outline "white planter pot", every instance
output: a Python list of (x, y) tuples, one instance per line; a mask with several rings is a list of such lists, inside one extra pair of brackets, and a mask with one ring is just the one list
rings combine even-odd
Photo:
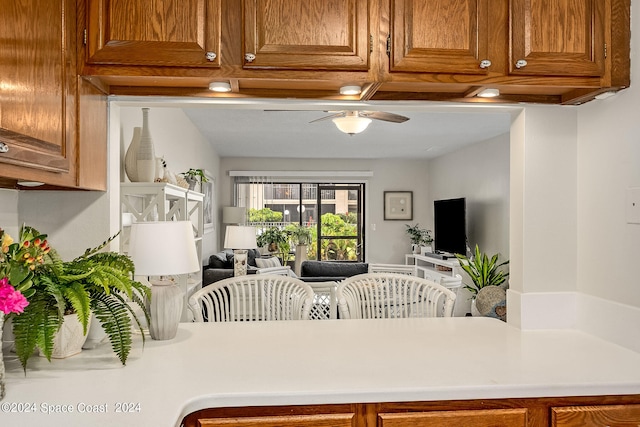
[[(76, 314), (64, 315), (64, 320), (59, 331), (54, 338), (54, 344), (51, 356), (52, 358), (57, 359), (67, 358), (80, 353), (88, 335), (84, 334), (82, 325)], [(39, 356), (44, 356), (43, 351), (39, 351)], [(91, 320), (90, 316), (88, 326), (90, 326)]]

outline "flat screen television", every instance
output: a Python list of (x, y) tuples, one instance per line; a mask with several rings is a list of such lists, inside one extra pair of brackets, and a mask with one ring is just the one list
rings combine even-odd
[(457, 198), (455, 199), (438, 200), (434, 201), (434, 237), (435, 251), (438, 253), (465, 255), (467, 246), (466, 231), (466, 202), (465, 198)]

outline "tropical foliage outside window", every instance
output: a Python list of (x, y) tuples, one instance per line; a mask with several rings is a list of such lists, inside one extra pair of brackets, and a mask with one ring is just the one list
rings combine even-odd
[(275, 227), (285, 232), (290, 238), (287, 246), (291, 249), (289, 254), (283, 254), (281, 248), (278, 255), (285, 259), (293, 260), (295, 256), (296, 240), (294, 236), (296, 228), (301, 226), (309, 228), (311, 235), (310, 242), (307, 246), (307, 258), (311, 259), (345, 261), (363, 261), (362, 249), (364, 237), (362, 227), (364, 216), (362, 198), (363, 184), (355, 184), (263, 183), (236, 183), (238, 194), (244, 195), (244, 199), (238, 197), (238, 205), (248, 207), (248, 224), (257, 227), (259, 235)]

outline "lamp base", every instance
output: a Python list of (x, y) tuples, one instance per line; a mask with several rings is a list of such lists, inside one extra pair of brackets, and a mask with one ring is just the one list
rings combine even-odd
[(242, 276), (247, 274), (248, 251), (244, 250), (236, 249), (234, 252), (234, 276)]
[(151, 319), (149, 327), (149, 331), (152, 339), (159, 340), (168, 340), (173, 339), (176, 335), (183, 308), (183, 293), (179, 286), (172, 281), (168, 280), (158, 280), (156, 281), (151, 281), (151, 299), (147, 304)]

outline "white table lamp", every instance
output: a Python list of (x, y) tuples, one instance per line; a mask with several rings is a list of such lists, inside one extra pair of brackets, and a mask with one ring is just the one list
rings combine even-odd
[(247, 249), (252, 249), (257, 248), (256, 235), (256, 228), (248, 226), (227, 226), (225, 235), (224, 248), (234, 250), (234, 276), (241, 276), (247, 274)]
[(135, 265), (135, 274), (143, 276), (157, 276), (150, 280), (152, 297), (148, 304), (151, 320), (149, 327), (151, 338), (158, 340), (167, 340), (175, 337), (183, 309), (184, 299), (183, 290), (171, 280), (163, 280), (161, 276), (185, 274), (200, 270), (200, 262), (197, 254), (192, 225), (190, 221), (166, 221), (162, 222), (145, 222), (132, 224), (130, 237), (129, 254)]

